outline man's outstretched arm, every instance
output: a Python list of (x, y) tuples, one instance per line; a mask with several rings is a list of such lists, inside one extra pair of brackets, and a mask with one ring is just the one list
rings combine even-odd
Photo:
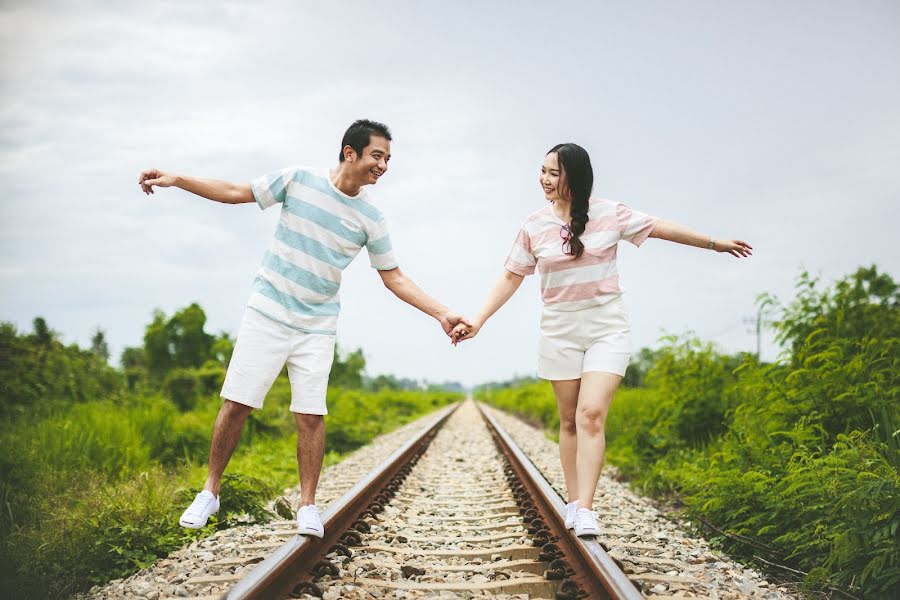
[(141, 172), (139, 179), (139, 184), (144, 192), (149, 195), (154, 193), (153, 186), (164, 187), (176, 187), (214, 201), (230, 204), (236, 204), (254, 202), (255, 200), (249, 184), (239, 184), (219, 180), (205, 179), (167, 173), (156, 169), (151, 169)]
[(398, 268), (387, 270), (379, 270), (378, 272), (385, 286), (400, 299), (439, 321), (445, 333), (449, 335), (454, 326), (461, 323), (471, 326), (467, 320), (462, 316), (452, 312), (445, 306), (430, 296), (421, 289)]

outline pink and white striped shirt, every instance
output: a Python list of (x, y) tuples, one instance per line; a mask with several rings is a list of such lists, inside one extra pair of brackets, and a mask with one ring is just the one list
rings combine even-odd
[(601, 199), (591, 199), (589, 203), (589, 219), (584, 232), (580, 237), (585, 247), (584, 253), (577, 259), (563, 253), (561, 231), (564, 222), (555, 215), (552, 203), (533, 213), (525, 220), (505, 263), (506, 270), (524, 276), (532, 274), (537, 266), (541, 277), (542, 298), (545, 306), (551, 306), (556, 310), (575, 310), (603, 304), (621, 294), (616, 265), (617, 245), (620, 240), (627, 240), (638, 247), (647, 239), (657, 222), (657, 218), (634, 210), (623, 204)]

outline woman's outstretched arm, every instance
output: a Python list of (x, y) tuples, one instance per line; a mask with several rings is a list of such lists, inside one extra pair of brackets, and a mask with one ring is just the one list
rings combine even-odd
[(692, 230), (684, 225), (663, 219), (659, 219), (649, 236), (691, 246), (710, 249), (720, 252), (726, 252), (738, 258), (750, 256), (753, 248), (747, 243), (741, 240), (716, 239)]
[(505, 270), (492, 289), (479, 313), (471, 321), (471, 327), (461, 323), (455, 327), (451, 334), (454, 345), (464, 340), (474, 338), (480, 329), (489, 318), (507, 302), (520, 286), (525, 277)]

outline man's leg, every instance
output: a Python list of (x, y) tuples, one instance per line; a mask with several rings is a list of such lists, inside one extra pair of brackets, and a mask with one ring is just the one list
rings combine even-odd
[(214, 426), (209, 457), (209, 473), (203, 489), (209, 491), (218, 498), (222, 475), (236, 447), (247, 417), (254, 409), (252, 407), (228, 400), (225, 400), (219, 412)]
[(315, 504), (315, 494), (324, 457), (325, 439), (325, 424), (323, 415), (294, 413), (297, 429), (297, 456), (301, 490), (300, 506)]

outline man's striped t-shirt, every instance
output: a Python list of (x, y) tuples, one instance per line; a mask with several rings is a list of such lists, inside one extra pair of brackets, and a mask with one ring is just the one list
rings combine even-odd
[(552, 203), (530, 215), (523, 224), (505, 263), (505, 269), (523, 276), (533, 274), (536, 266), (540, 274), (543, 304), (556, 310), (575, 310), (603, 304), (622, 293), (616, 266), (617, 245), (620, 240), (628, 240), (638, 247), (648, 238), (657, 222), (657, 218), (634, 210), (622, 204), (603, 199), (590, 199), (588, 219), (584, 233), (579, 238), (585, 245), (584, 253), (577, 259), (563, 253), (563, 239), (561, 232), (564, 222), (556, 216)]
[(271, 244), (257, 273), (248, 306), (277, 321), (304, 332), (334, 335), (340, 309), (339, 294), (342, 272), (365, 245), (372, 266), (380, 271), (398, 267), (383, 215), (369, 200), (364, 187), (357, 196), (347, 196), (333, 185), (327, 169), (292, 167), (251, 181), (252, 194), (262, 210), (281, 202), (281, 215)]

